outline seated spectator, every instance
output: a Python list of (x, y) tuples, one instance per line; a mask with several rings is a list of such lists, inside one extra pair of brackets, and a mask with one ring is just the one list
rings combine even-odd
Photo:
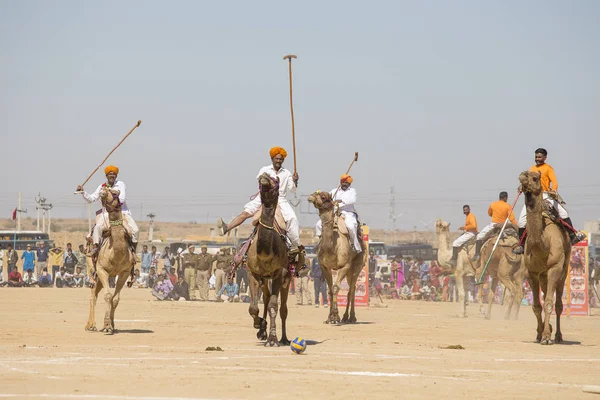
[(229, 302), (239, 302), (239, 297), (238, 292), (239, 288), (236, 282), (234, 282), (232, 277), (229, 277), (226, 284), (221, 288), (217, 295), (217, 301), (222, 302), (226, 300)]
[(431, 299), (431, 291), (428, 285), (424, 283), (420, 290), (418, 291), (421, 293), (421, 297), (423, 300), (430, 301)]
[(65, 268), (66, 267), (61, 267), (55, 278), (55, 286), (58, 288), (69, 287), (73, 282), (73, 275), (68, 273)]
[(147, 287), (150, 288), (154, 288), (155, 285), (157, 280), (158, 276), (154, 267), (152, 267), (151, 266), (150, 271), (147, 277)]
[(174, 300), (177, 301), (181, 299), (185, 299), (185, 300), (189, 301), (189, 287), (187, 283), (184, 279), (184, 275), (180, 275), (177, 282), (175, 284), (172, 292), (169, 293), (169, 297)]
[(12, 272), (8, 275), (8, 279), (7, 281), (2, 283), (2, 286), (17, 287), (21, 287), (24, 285), (23, 281), (22, 276), (18, 271), (18, 267), (14, 265)]
[(405, 282), (401, 290), (400, 297), (400, 299), (405, 300), (410, 300), (412, 291), (412, 288)]
[(32, 269), (27, 269), (27, 270), (24, 277), (23, 278), (23, 286), (27, 287), (31, 287), (37, 285), (38, 283), (35, 274), (34, 274)]
[(52, 287), (53, 283), (52, 277), (50, 273), (49, 275), (48, 268), (44, 267), (40, 276), (38, 280), (38, 286), (41, 287)]
[(76, 271), (74, 275), (73, 274), (73, 279), (74, 287), (82, 287), (84, 286), (84, 282), (85, 276), (82, 271), (82, 267), (78, 265), (77, 267), (76, 265)]
[(140, 270), (135, 268), (134, 273), (132, 287), (133, 288), (141, 288), (145, 287), (143, 285), (144, 282), (140, 275)]
[(169, 293), (173, 290), (173, 286), (170, 280), (166, 275), (162, 274), (158, 276), (153, 292), (152, 290), (152, 295), (156, 297), (159, 300), (164, 300), (169, 297)]
[(174, 286), (178, 281), (178, 280), (175, 267), (171, 267), (168, 276), (171, 281), (171, 282)]
[(411, 294), (411, 300), (419, 300), (421, 295), (420, 290), (419, 283), (417, 279), (415, 279), (412, 287)]

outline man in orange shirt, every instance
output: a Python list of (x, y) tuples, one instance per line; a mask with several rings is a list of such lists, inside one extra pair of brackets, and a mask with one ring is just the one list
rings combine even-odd
[(471, 239), (477, 234), (477, 224), (475, 216), (470, 211), (470, 205), (463, 205), (463, 212), (466, 216), (465, 225), (458, 229), (464, 232), (460, 237), (455, 240), (453, 244), (453, 253), (452, 258), (448, 261), (452, 265), (456, 265), (459, 252), (464, 244)]
[(492, 219), (491, 223), (484, 227), (477, 236), (476, 241), (476, 253), (473, 260), (474, 261), (478, 260), (480, 256), (480, 252), (483, 244), (483, 241), (490, 232), (499, 225), (502, 226), (508, 217), (516, 230), (517, 230), (517, 224), (513, 213), (511, 207), (507, 202), (508, 198), (508, 194), (505, 190), (499, 193), (499, 200), (491, 204), (488, 210), (488, 214)]
[[(540, 181), (543, 192), (543, 199), (547, 201), (551, 206), (555, 208), (562, 220), (572, 228), (567, 230), (573, 245), (587, 238), (583, 232), (576, 232), (565, 208), (554, 198), (548, 195), (556, 195), (558, 190), (558, 185), (555, 173), (553, 168), (545, 162), (547, 158), (547, 151), (543, 148), (539, 148), (535, 150), (535, 165), (528, 170), (541, 173)], [(512, 250), (516, 254), (523, 254), (524, 250), (523, 248), (526, 237), (525, 229), (527, 212), (524, 204), (518, 223), (520, 240), (520, 246)]]

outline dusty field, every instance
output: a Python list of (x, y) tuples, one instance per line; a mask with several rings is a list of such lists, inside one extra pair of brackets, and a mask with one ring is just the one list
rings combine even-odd
[[(582, 392), (582, 385), (600, 385), (600, 317), (563, 318), (563, 331), (567, 344), (544, 347), (534, 343), (534, 317), (529, 307), (522, 307), (519, 322), (501, 320), (501, 307), (494, 307), (495, 320), (487, 321), (477, 314), (477, 306), (469, 306), (470, 318), (455, 318), (455, 304), (393, 301), (388, 308), (358, 309), (359, 324), (342, 326), (323, 325), (327, 310), (296, 306), (295, 297), (290, 300), (289, 337), (302, 336), (313, 342), (302, 357), (292, 354), (289, 348), (264, 348), (256, 339), (245, 304), (155, 301), (147, 290), (125, 290), (117, 314), (117, 328), (122, 331), (112, 336), (84, 331), (88, 313), (88, 289), (17, 289), (1, 288), (0, 293), (0, 373), (3, 378), (0, 387), (0, 398), (138, 399), (179, 398), (193, 399), (326, 398), (495, 398), (599, 398)], [(445, 350), (438, 347), (461, 344), (466, 350)], [(221, 346), (225, 352), (206, 352), (206, 346)], [(100, 299), (97, 321), (101, 322), (105, 304)]]

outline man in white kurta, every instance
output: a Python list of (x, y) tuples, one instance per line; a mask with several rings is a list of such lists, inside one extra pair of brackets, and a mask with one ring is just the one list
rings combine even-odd
[[(359, 253), (363, 251), (357, 233), (358, 224), (357, 219), (357, 213), (354, 206), (357, 200), (357, 194), (355, 189), (350, 187), (350, 186), (353, 181), (352, 177), (348, 175), (342, 175), (340, 182), (340, 187), (338, 191), (337, 187), (330, 192), (333, 198), (334, 203), (338, 204), (341, 214), (344, 216), (346, 225), (349, 233), (351, 243), (355, 251)], [(322, 230), (322, 224), (320, 219), (316, 225), (316, 235), (320, 237)]]
[[(125, 183), (117, 179), (119, 169), (114, 166), (109, 166), (105, 168), (105, 173), (107, 178), (107, 182), (99, 186), (94, 192), (90, 194), (84, 191), (83, 187), (79, 186), (77, 191), (81, 191), (84, 199), (89, 203), (97, 202), (100, 198), (100, 193), (104, 186), (111, 189), (119, 191), (119, 200), (121, 204), (124, 223), (125, 227), (129, 233), (135, 250), (137, 246), (139, 229), (133, 219), (126, 202), (126, 187)], [(103, 230), (109, 230), (109, 218), (106, 210), (103, 206), (102, 211), (97, 213), (96, 218), (96, 223), (93, 229), (92, 238), (94, 245), (99, 245)]]
[[(291, 243), (291, 248), (292, 252), (298, 249), (300, 245), (299, 226), (298, 220), (292, 207), (286, 197), (289, 192), (295, 192), (297, 187), (298, 177), (297, 173), (292, 174), (290, 171), (281, 166), (287, 154), (285, 150), (279, 147), (275, 147), (270, 150), (270, 155), (272, 160), (272, 164), (261, 168), (257, 175), (257, 179), (265, 172), (274, 178), (279, 178), (279, 193), (278, 204), (285, 222), (286, 226), (287, 235)], [(224, 235), (236, 227), (240, 225), (248, 218), (252, 217), (258, 212), (262, 205), (259, 193), (254, 199), (246, 204), (242, 213), (236, 217), (227, 225), (220, 217), (217, 222), (220, 235)]]

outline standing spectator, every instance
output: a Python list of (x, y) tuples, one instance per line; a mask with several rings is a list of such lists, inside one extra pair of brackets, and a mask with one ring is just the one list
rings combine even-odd
[(65, 252), (63, 254), (63, 265), (64, 263), (64, 262), (69, 250), (73, 251), (72, 246), (72, 244), (71, 243), (67, 243)]
[(23, 265), (23, 271), (30, 269), (34, 270), (35, 268), (35, 263), (36, 259), (35, 256), (35, 252), (32, 251), (31, 246), (32, 245), (27, 245), (26, 250), (22, 254), (20, 258), (24, 260)]
[(323, 276), (321, 267), (317, 257), (312, 260), (311, 270), (309, 275), (313, 282), (315, 298), (315, 307), (319, 307), (320, 303), (319, 298), (320, 293), (322, 297), (322, 303), (324, 307), (328, 307), (327, 285)]
[(173, 286), (171, 282), (167, 276), (163, 274), (160, 274), (156, 283), (153, 290), (151, 295), (155, 296), (158, 300), (164, 300), (169, 297), (169, 293), (173, 290)]
[(441, 286), (439, 279), (439, 275), (441, 274), (442, 270), (439, 266), (437, 262), (438, 261), (432, 260), (432, 265), (430, 269), (431, 284), (437, 288), (438, 290)]
[(375, 296), (379, 301), (379, 303), (374, 303), (374, 306), (379, 307), (387, 308), (387, 305), (385, 305), (383, 300), (382, 293), (382, 273), (378, 270), (375, 274), (374, 284), (375, 290)]
[(404, 284), (405, 280), (404, 266), (404, 262), (402, 258), (402, 254), (401, 256), (395, 258), (396, 262), (398, 263), (398, 267), (396, 275), (396, 289), (400, 290)]
[(74, 252), (78, 262), (76, 266), (80, 267), (83, 274), (86, 275), (87, 273), (87, 252), (86, 252), (83, 244), (78, 245), (78, 251)]
[(404, 260), (403, 261), (404, 275), (405, 281), (409, 281), (410, 279), (410, 272), (411, 260), (412, 259), (408, 258)]
[(217, 302), (224, 302), (225, 300), (229, 302), (239, 302), (239, 289), (238, 285), (234, 282), (232, 277), (228, 277), (226, 284), (222, 286), (217, 295)]
[(0, 283), (2, 283), (4, 281), (3, 270), (4, 254), (5, 255), (1, 245), (0, 246)]
[(419, 269), (420, 278), (421, 282), (424, 287), (429, 286), (430, 276), (429, 274), (430, 270), (430, 266), (429, 262), (421, 260), (419, 260), (420, 264), (420, 271)]
[(374, 251), (370, 251), (369, 253), (368, 262), (369, 282), (370, 285), (373, 284), (375, 278), (375, 274), (377, 265), (377, 261), (375, 257)]
[(56, 276), (59, 272), (61, 265), (64, 263), (63, 258), (63, 251), (60, 247), (56, 247), (49, 250), (49, 264), (51, 268), (50, 270), (53, 276), (56, 277)]
[(397, 274), (399, 266), (396, 260), (396, 258), (393, 258), (390, 265), (390, 287), (391, 289), (395, 289), (396, 285)]
[(231, 261), (231, 257), (228, 253), (228, 248), (222, 247), (220, 253), (216, 255), (216, 263), (214, 272), (215, 278), (215, 289), (218, 293), (222, 287), (225, 283), (226, 275), (226, 271), (229, 266)]
[(67, 251), (64, 256), (64, 265), (63, 265), (66, 271), (70, 274), (74, 274), (75, 268), (75, 267), (78, 263), (78, 259), (77, 258), (73, 252), (72, 248), (68, 248)]
[(52, 287), (53, 284), (52, 277), (48, 272), (48, 268), (46, 267), (47, 268), (43, 268), (42, 272), (38, 280), (38, 286), (41, 287)]
[(190, 300), (197, 300), (195, 291), (197, 282), (196, 277), (196, 272), (199, 256), (199, 255), (195, 253), (195, 246), (190, 243), (187, 250), (182, 253), (184, 273), (184, 278), (188, 285), (189, 292), (189, 296)]
[(187, 283), (184, 279), (184, 275), (179, 275), (177, 283), (174, 286), (173, 291), (169, 295), (173, 300), (177, 301), (181, 299), (189, 300), (189, 287)]
[(298, 272), (298, 276), (296, 279), (297, 284), (297, 288), (296, 295), (297, 301), (296, 305), (304, 305), (304, 301), (306, 301), (306, 304), (310, 306), (312, 305), (312, 301), (311, 294), (309, 288), (309, 278), (308, 276), (309, 272), (309, 268), (301, 268)]
[(37, 285), (38, 281), (37, 283), (36, 275), (34, 274), (32, 269), (28, 269), (24, 275), (23, 280), (23, 286), (27, 287), (31, 287)]
[(150, 252), (148, 250), (148, 246), (143, 244), (143, 248), (141, 254), (141, 272), (148, 275), (152, 261), (152, 256)]
[(84, 285), (85, 274), (83, 274), (81, 266), (77, 265), (76, 267), (76, 271), (73, 277), (74, 286), (77, 287), (83, 287)]
[(47, 267), (48, 261), (48, 248), (45, 247), (45, 243), (44, 241), (40, 241), (38, 245), (39, 246), (36, 250), (36, 254), (37, 258), (36, 268), (35, 272), (36, 276), (40, 276), (43, 269), (43, 268)]
[[(209, 296), (209, 282), (211, 274), (213, 261), (215, 261), (216, 257), (212, 255), (207, 253), (207, 246), (202, 244), (201, 249), (201, 253), (197, 256), (196, 271), (196, 283), (199, 288), (199, 297), (200, 301), (207, 301)], [(185, 299), (189, 300), (189, 296)]]
[(8, 277), (13, 270), (17, 265), (18, 259), (18, 255), (16, 250), (14, 250), (12, 245), (8, 243), (7, 248), (6, 256), (7, 260), (7, 280), (8, 282)]
[(177, 250), (177, 253), (175, 257), (177, 265), (177, 272), (178, 276), (184, 276), (184, 270), (182, 264), (182, 258), (181, 253), (183, 252), (183, 248), (179, 247)]
[(169, 246), (165, 246), (164, 252), (160, 255), (160, 258), (164, 260), (163, 263), (163, 267), (168, 271), (172, 270), (170, 268), (175, 266), (175, 258)]
[(151, 251), (151, 262), (150, 267), (155, 269), (156, 270), (158, 269), (158, 265), (160, 257), (160, 254), (157, 253), (157, 249), (156, 246), (152, 246)]
[[(236, 272), (236, 283), (237, 283), (240, 290), (240, 292), (244, 292), (247, 290), (248, 286), (248, 273), (247, 268), (245, 263), (242, 263), (238, 268)], [(243, 282), (243, 287), (242, 285)]]

